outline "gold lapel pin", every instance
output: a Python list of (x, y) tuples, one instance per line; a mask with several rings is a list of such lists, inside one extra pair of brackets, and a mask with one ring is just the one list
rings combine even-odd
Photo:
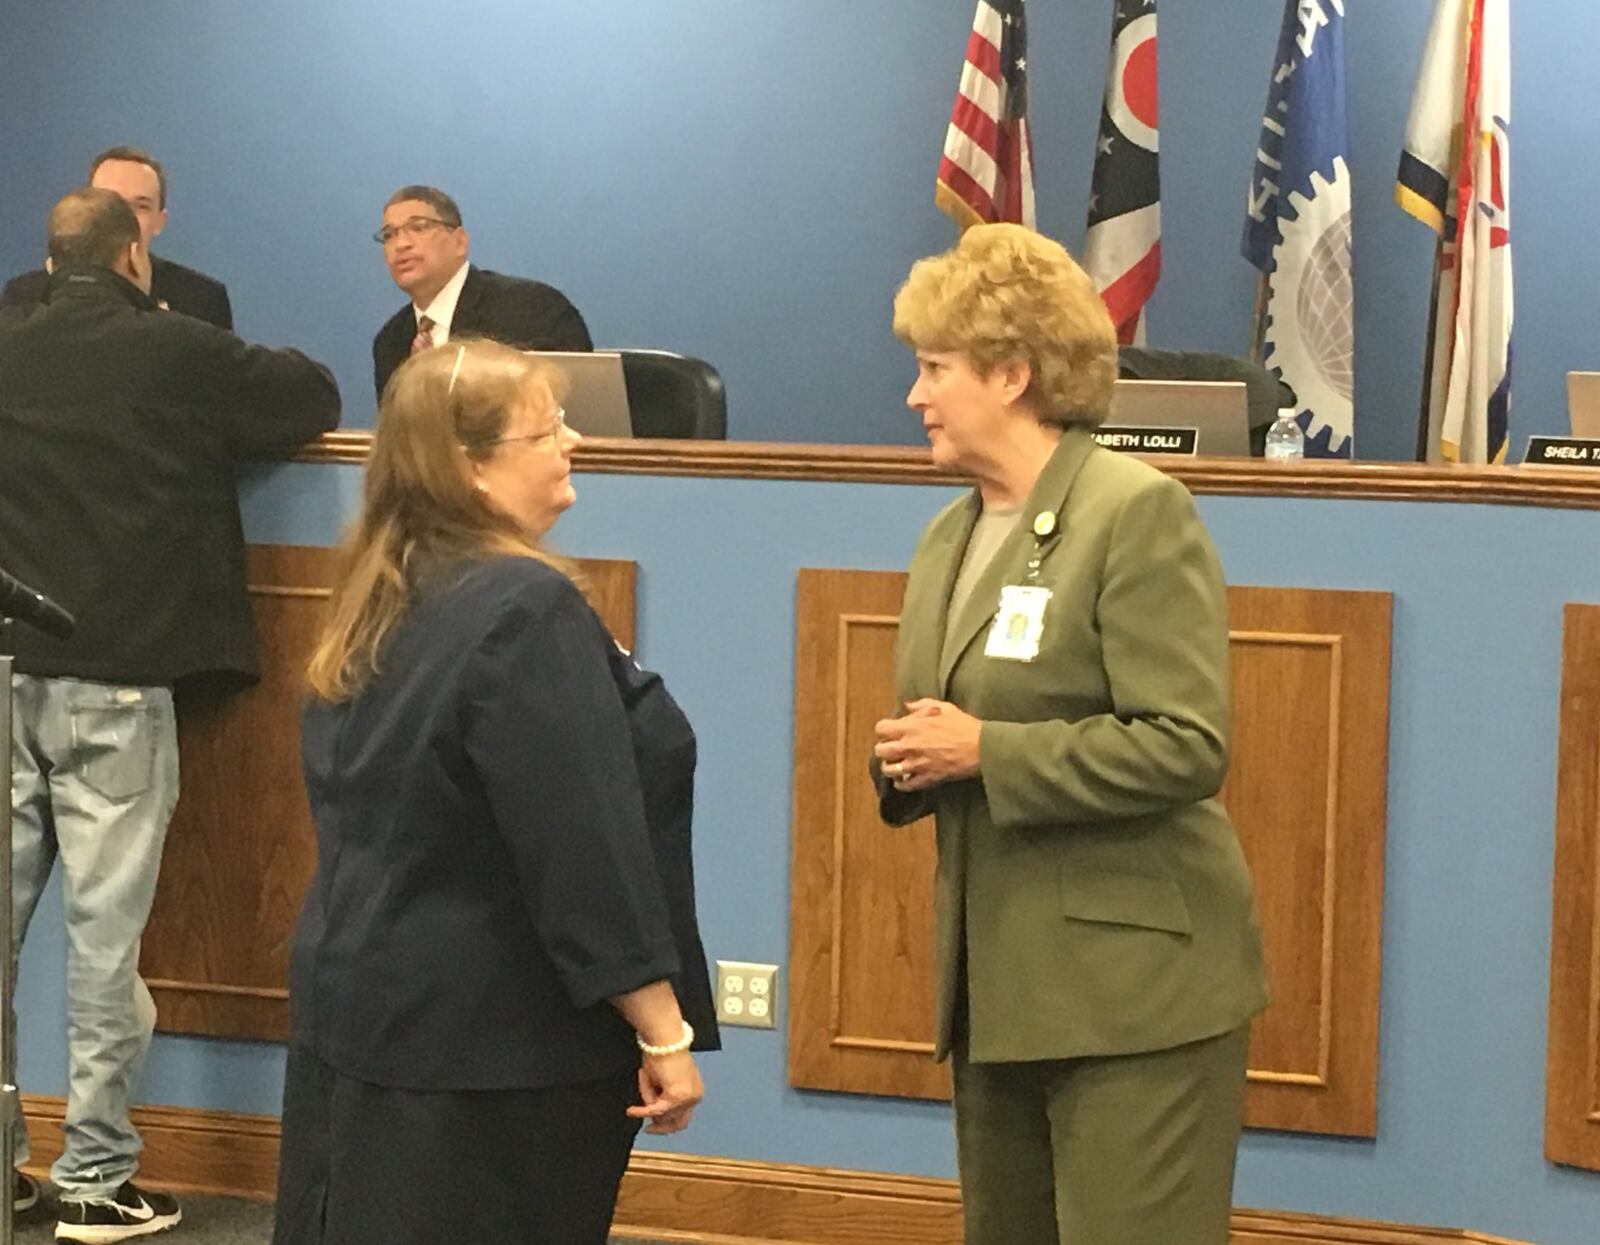
[(1050, 536), (1056, 529), (1057, 518), (1054, 512), (1047, 510), (1038, 513), (1033, 521), (1032, 530), (1036, 536), (1042, 538)]

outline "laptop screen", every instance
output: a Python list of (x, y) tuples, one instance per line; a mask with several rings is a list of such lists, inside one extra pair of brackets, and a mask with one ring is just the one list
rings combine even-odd
[(568, 379), (569, 389), (564, 404), (567, 424), (586, 437), (631, 438), (633, 431), (620, 353), (613, 351), (580, 352), (526, 351), (531, 355), (548, 360), (561, 370)]
[(1121, 378), (1115, 382), (1111, 412), (1105, 427), (1156, 427), (1193, 428), (1197, 430), (1197, 453), (1207, 456), (1246, 456), (1250, 454), (1246, 386), (1241, 381), (1134, 380)]
[(1571, 371), (1567, 375), (1570, 429), (1573, 437), (1584, 439), (1600, 439), (1600, 372)]

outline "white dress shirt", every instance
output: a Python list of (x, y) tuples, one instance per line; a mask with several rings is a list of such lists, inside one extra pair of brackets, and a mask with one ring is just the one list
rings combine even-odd
[(456, 309), (470, 266), (469, 262), (464, 262), (426, 308), (413, 307), (414, 314), (419, 322), (422, 316), (427, 315), (433, 323), (431, 339), (434, 346), (442, 345), (449, 341), (451, 327)]

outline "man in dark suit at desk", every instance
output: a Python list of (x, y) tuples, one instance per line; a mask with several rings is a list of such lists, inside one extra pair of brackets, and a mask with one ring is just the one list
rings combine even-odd
[[(135, 148), (121, 146), (102, 151), (90, 164), (89, 186), (118, 193), (132, 208), (140, 226), (143, 245), (148, 250), (153, 240), (163, 231), (167, 221), (167, 184), (164, 169), (153, 157)], [(226, 285), (196, 270), (151, 254), (151, 296), (159, 306), (197, 318), (231, 331), (234, 325)], [(42, 268), (14, 277), (0, 293), (0, 307), (34, 306), (43, 300), (50, 274)]]
[(558, 289), (540, 282), (501, 275), (468, 263), (469, 237), (454, 199), (437, 188), (412, 184), (396, 191), (385, 206), (382, 226), (375, 234), (394, 282), (411, 301), (387, 321), (373, 340), (375, 387), (380, 399), (390, 376), (410, 354), (463, 335), (485, 336), (520, 349), (587, 351), (594, 349), (582, 315)]

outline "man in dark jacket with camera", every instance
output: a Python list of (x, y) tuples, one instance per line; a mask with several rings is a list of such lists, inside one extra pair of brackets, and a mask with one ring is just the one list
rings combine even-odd
[[(242, 686), (257, 672), (235, 473), (243, 461), (283, 456), (337, 424), (340, 397), (329, 371), (297, 352), (253, 346), (201, 320), (163, 310), (150, 298), (151, 263), (133, 209), (110, 190), (85, 188), (62, 198), (49, 217), (51, 276), (41, 304), (0, 311), (0, 566), (56, 600), (78, 620), (71, 639), (54, 639), (13, 625), (0, 640), (14, 655), (13, 823), (15, 931), (25, 930), (58, 856), (62, 863), (68, 954), (69, 1087), (64, 1154), (51, 1170), (61, 1198), (58, 1240), (112, 1242), (157, 1232), (182, 1218), (175, 1201), (132, 1184), (141, 1140), (129, 1121), (129, 1104), (154, 1026), (154, 1003), (137, 973), (138, 944), (153, 900), (166, 826), (177, 798), (178, 766), (173, 690), (203, 683)], [(18, 1205), (36, 1193), (19, 1173)]]

